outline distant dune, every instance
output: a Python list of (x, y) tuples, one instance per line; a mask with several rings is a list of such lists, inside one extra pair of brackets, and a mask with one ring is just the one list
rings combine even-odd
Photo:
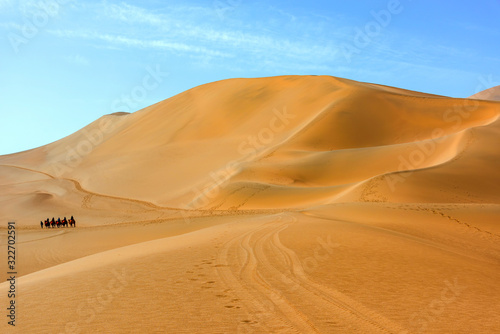
[(497, 86), (480, 92), (471, 96), (470, 98), (476, 99), (489, 100), (496, 101), (500, 101), (500, 86)]
[[(123, 333), (127, 332), (348, 333), (493, 333), (498, 330), (500, 299), (500, 224), (500, 150), (500, 90), (497, 86), (462, 100), (327, 76), (283, 76), (267, 78), (226, 80), (202, 85), (136, 112), (108, 114), (60, 141), (24, 152), (0, 156), (1, 221), (16, 221), (19, 230), (20, 268), (19, 324), (24, 333), (81, 332)], [(76, 216), (77, 228), (40, 230), (39, 223), (44, 218)], [(0, 294), (6, 295), (7, 283), (0, 283)], [(4, 247), (7, 233), (3, 224), (1, 232)], [(0, 332), (10, 330), (1, 323)]]

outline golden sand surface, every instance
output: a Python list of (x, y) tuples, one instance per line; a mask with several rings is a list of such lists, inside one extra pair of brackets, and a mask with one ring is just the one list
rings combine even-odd
[[(500, 149), (500, 105), (497, 87), (462, 100), (327, 76), (284, 76), (268, 78), (226, 80), (200, 86), (136, 112), (106, 115), (66, 138), (36, 149), (0, 157), (1, 248), (7, 249), (7, 221), (16, 221), (17, 318), (15, 330), (2, 318), (0, 333), (465, 333), (498, 333), (500, 326)], [(40, 229), (39, 220), (75, 215), (77, 227)], [(0, 283), (0, 299), (5, 315), (9, 282)], [(7, 260), (3, 260), (0, 269), (7, 280)]]

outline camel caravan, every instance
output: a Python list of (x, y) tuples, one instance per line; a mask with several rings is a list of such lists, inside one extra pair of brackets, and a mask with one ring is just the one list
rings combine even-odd
[(45, 224), (45, 228), (53, 228), (57, 227), (58, 228), (72, 226), (72, 227), (76, 227), (76, 222), (73, 216), (68, 220), (65, 216), (62, 220), (59, 217), (56, 221), (54, 217), (50, 220), (48, 217), (45, 221), (46, 222), (41, 221), (40, 224), (42, 230)]

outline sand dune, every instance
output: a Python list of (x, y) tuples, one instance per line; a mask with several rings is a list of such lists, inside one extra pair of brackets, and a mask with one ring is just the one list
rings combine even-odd
[[(329, 77), (276, 77), (260, 79), (233, 79), (200, 86), (133, 114), (108, 115), (70, 136), (40, 148), (0, 158), (0, 167), (17, 169), (2, 175), (25, 173), (19, 180), (41, 178), (28, 184), (23, 181), (8, 184), (9, 192), (15, 191), (18, 197), (6, 199), (17, 215), (16, 201), (42, 203), (37, 214), (47, 217), (63, 198), (80, 215), (93, 215), (94, 210), (84, 210), (93, 205), (113, 213), (124, 211), (114, 209), (125, 203), (131, 213), (168, 207), (188, 209), (244, 209), (309, 206), (313, 203), (330, 203), (347, 200), (365, 200), (367, 187), (383, 188), (371, 200), (411, 201), (426, 201), (429, 195), (415, 190), (422, 178), (431, 178), (445, 169), (462, 164), (473, 165), (468, 159), (487, 159), (493, 164), (489, 173), (460, 172), (469, 184), (461, 185), (464, 193), (473, 193), (476, 185), (498, 178), (496, 152), (482, 152), (486, 156), (474, 157), (478, 150), (465, 150), (478, 139), (483, 150), (495, 141), (499, 106), (496, 102), (454, 99)], [(499, 195), (492, 193), (487, 196), (481, 195), (481, 200), (498, 203)], [(454, 194), (440, 195), (440, 201), (456, 200)], [(287, 199), (283, 204), (268, 202), (273, 197)], [(415, 174), (408, 181), (404, 172)], [(434, 187), (422, 186), (434, 193)]]
[[(500, 192), (500, 153), (497, 148), (500, 135), (500, 102), (495, 101), (498, 86), (467, 99), (457, 99), (325, 76), (287, 76), (268, 78), (227, 80), (200, 86), (137, 112), (107, 115), (71, 135), (47, 146), (0, 157), (1, 220), (17, 221), (19, 258), (18, 333), (198, 333), (493, 333), (498, 329), (500, 242)], [(50, 216), (76, 216), (78, 228), (39, 230), (39, 221)], [(0, 294), (5, 297), (9, 285), (0, 282)], [(0, 332), (16, 332), (2, 321)], [(6, 229), (2, 225), (2, 248), (6, 243)]]
[(470, 98), (477, 99), (485, 100), (500, 101), (500, 86), (496, 86), (480, 92), (471, 96), (470, 97)]

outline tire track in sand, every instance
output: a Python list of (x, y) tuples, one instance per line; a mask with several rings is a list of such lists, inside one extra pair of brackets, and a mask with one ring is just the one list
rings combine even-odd
[[(257, 261), (257, 254), (254, 249), (256, 244), (275, 231), (273, 222), (270, 229), (267, 224), (263, 229), (246, 234), (243, 238), (239, 240), (239, 250), (245, 255), (247, 260), (240, 271), (240, 277), (247, 282), (255, 282), (254, 289), (265, 298), (267, 297), (273, 305), (274, 313), (280, 313), (285, 317), (285, 321), (289, 322), (302, 333), (320, 333), (304, 314), (298, 310), (284, 298), (282, 293), (271, 284), (270, 281), (266, 280), (258, 269), (264, 262), (262, 257)], [(261, 236), (255, 236), (258, 232), (264, 231), (268, 232)], [(252, 236), (256, 239), (252, 244), (250, 243)], [(279, 216), (279, 222), (281, 218)]]
[(338, 315), (357, 324), (362, 324), (363, 328), (363, 332), (373, 333), (374, 331), (386, 333), (406, 333), (406, 329), (370, 309), (337, 290), (318, 283), (312, 280), (307, 276), (299, 258), (296, 253), (282, 244), (278, 234), (288, 227), (284, 225), (267, 237), (271, 240), (271, 244), (277, 252), (281, 252), (286, 259), (289, 265), (288, 270), (290, 270), (288, 279), (292, 281), (295, 285), (294, 290), (295, 294), (300, 293), (302, 289), (307, 291), (306, 298), (311, 299), (311, 296), (315, 296), (314, 303), (329, 305), (329, 309), (332, 314)]
[[(254, 324), (263, 333), (277, 332), (278, 329), (289, 328), (289, 324), (283, 320), (272, 316), (275, 308), (273, 303), (266, 298), (255, 292), (252, 286), (255, 283), (242, 280), (239, 275), (248, 265), (253, 266), (256, 262), (255, 258), (249, 257), (241, 257), (246, 254), (240, 250), (242, 241), (246, 236), (255, 234), (267, 227), (261, 225), (254, 230), (247, 232), (232, 239), (225, 243), (218, 253), (216, 260), (216, 266), (218, 274), (230, 291), (237, 295), (244, 304), (248, 314), (260, 321), (252, 321), (245, 319), (241, 320), (241, 324), (238, 327), (238, 333), (247, 332), (246, 325), (250, 323)], [(234, 273), (232, 267), (236, 267), (238, 274)], [(234, 247), (238, 248), (237, 252), (233, 252)]]
[(288, 332), (312, 333), (331, 332), (339, 329), (332, 318), (339, 318), (349, 325), (353, 325), (358, 331), (374, 333), (406, 333), (403, 328), (336, 290), (317, 283), (308, 278), (297, 255), (281, 243), (279, 234), (295, 221), (293, 217), (291, 222), (283, 222), (281, 218), (269, 223), (265, 223), (228, 241), (220, 251), (217, 258), (219, 276), (234, 293), (238, 295), (246, 307), (249, 317), (258, 321), (242, 320), (238, 329), (242, 332), (277, 332), (281, 330)]

